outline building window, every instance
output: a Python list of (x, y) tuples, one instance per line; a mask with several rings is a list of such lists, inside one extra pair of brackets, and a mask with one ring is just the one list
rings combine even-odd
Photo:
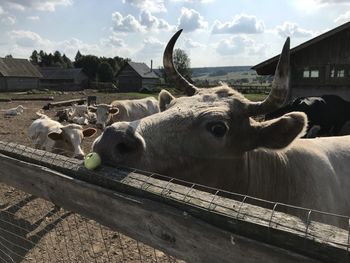
[(347, 66), (341, 65), (343, 66), (334, 66), (331, 68), (330, 75), (331, 78), (342, 78), (350, 76), (350, 75), (345, 75), (348, 73), (346, 69), (349, 67)]
[(337, 77), (344, 77), (345, 75), (345, 70), (343, 69), (339, 70), (337, 70)]
[(319, 70), (311, 70), (310, 75), (311, 78), (318, 78), (319, 76)]
[(303, 72), (303, 78), (319, 78), (319, 70), (315, 69), (304, 69)]

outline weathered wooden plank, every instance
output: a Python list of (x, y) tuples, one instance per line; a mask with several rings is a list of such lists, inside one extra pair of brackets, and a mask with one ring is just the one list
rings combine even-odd
[(67, 100), (63, 101), (51, 102), (44, 106), (43, 109), (49, 109), (55, 107), (65, 106), (69, 106), (75, 103), (80, 104), (82, 104), (86, 102), (86, 98), (83, 98), (79, 99), (75, 99)]
[(48, 96), (44, 97), (14, 97), (10, 99), (13, 101), (47, 101), (54, 100), (54, 97), (52, 96)]
[[(329, 225), (313, 222), (308, 226), (301, 219), (276, 211), (271, 218), (271, 210), (244, 203), (193, 188), (176, 184), (176, 180), (171, 182), (157, 179), (155, 175), (136, 173), (130, 170), (102, 167), (95, 171), (88, 171), (81, 165), (81, 161), (52, 154), (15, 144), (0, 142), (0, 153), (17, 158), (12, 162), (14, 167), (7, 168), (9, 175), (0, 174), (0, 180), (11, 180), (6, 182), (27, 191), (33, 193), (33, 189), (23, 189), (23, 187), (32, 188), (34, 182), (41, 181), (42, 187), (33, 194), (39, 195), (41, 190), (45, 193), (44, 197), (62, 206), (85, 215), (77, 205), (71, 208), (69, 202), (80, 200), (79, 205), (84, 206), (85, 195), (82, 199), (77, 198), (78, 194), (68, 185), (74, 182), (75, 188), (87, 185), (83, 181), (88, 182), (88, 187), (95, 187), (100, 186), (114, 196), (126, 197), (131, 200), (139, 200), (123, 210), (116, 206), (117, 215), (113, 215), (112, 210), (107, 215), (129, 221), (136, 220), (133, 215), (149, 218), (146, 216), (162, 214), (158, 228), (165, 232), (168, 240), (173, 240), (174, 232), (169, 233), (160, 226), (183, 224), (176, 233), (175, 241), (189, 245), (183, 239), (189, 239), (194, 245), (197, 241), (192, 238), (204, 235), (209, 231), (212, 235), (202, 244), (198, 245), (199, 250), (191, 249), (194, 254), (203, 254), (200, 262), (205, 262), (205, 258), (214, 259), (200, 250), (206, 250), (217, 258), (217, 253), (223, 253), (227, 259), (231, 259), (241, 253), (246, 254), (233, 248), (227, 236), (231, 236), (244, 243), (234, 242), (241, 244), (242, 250), (251, 251), (251, 240), (255, 240), (254, 247), (259, 247), (259, 256), (264, 251), (271, 254), (267, 257), (273, 262), (271, 255), (281, 260), (276, 254), (276, 247), (290, 250), (284, 257), (292, 259), (295, 255), (292, 251), (320, 260), (328, 262), (348, 262), (349, 258), (346, 249), (348, 238), (347, 231)], [(154, 247), (159, 248), (175, 256), (192, 261), (196, 261), (198, 256), (188, 254), (188, 248), (164, 244), (142, 228), (133, 229), (125, 223), (115, 222), (106, 222), (105, 214), (100, 211), (98, 200), (89, 200), (90, 208), (88, 212), (96, 205), (99, 213), (87, 216), (133, 237)], [(17, 175), (29, 171), (31, 166), (36, 167), (33, 163), (42, 165), (64, 173), (67, 181), (64, 196), (59, 188), (49, 186), (49, 182), (53, 172), (43, 169), (42, 174), (36, 170), (32, 172), (30, 176), (24, 175), (27, 181), (21, 185), (17, 182), (22, 177)], [(9, 159), (5, 156), (0, 156), (0, 164), (3, 171), (3, 161)], [(218, 251), (219, 247), (227, 249), (233, 254), (229, 257), (228, 252)], [(100, 192), (93, 193), (96, 189), (90, 190), (91, 196), (100, 196)], [(103, 200), (107, 205), (106, 209), (111, 206), (112, 200)], [(18, 159), (30, 162), (23, 167), (23, 162), (19, 165)], [(170, 218), (163, 214), (171, 211), (178, 216), (171, 214)], [(16, 178), (12, 177), (16, 168)], [(241, 262), (254, 262), (247, 259)], [(134, 222), (133, 227), (141, 222)], [(219, 262), (226, 262), (221, 257)], [(183, 215), (188, 219), (183, 221)], [(248, 240), (246, 245), (242, 240)], [(122, 211), (127, 214), (119, 215)], [(39, 173), (41, 177), (36, 179)], [(67, 193), (68, 189), (73, 192)]]
[(191, 262), (231, 262), (235, 261), (242, 262), (318, 262), (297, 254), (262, 243), (219, 229), (191, 216), (183, 211), (164, 204), (147, 199), (122, 194), (69, 177), (47, 168), (17, 160), (0, 154), (1, 174), (1, 180), (15, 187), (51, 201), (60, 206), (88, 217), (114, 229), (122, 232), (140, 241), (162, 250), (178, 258)]

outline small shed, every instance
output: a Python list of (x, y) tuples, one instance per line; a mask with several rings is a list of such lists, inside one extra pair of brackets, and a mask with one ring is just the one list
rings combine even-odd
[(21, 91), (25, 90), (38, 89), (40, 86), (39, 80), (42, 76), (38, 69), (26, 59), (10, 58), (0, 58), (0, 91)]
[(158, 75), (154, 71), (152, 68), (152, 61), (150, 69), (145, 63), (138, 63), (129, 61), (117, 72), (116, 77), (117, 82), (119, 91), (124, 92), (138, 92), (142, 90), (146, 90), (150, 91), (154, 90), (156, 85), (160, 84), (160, 79)]
[[(317, 96), (327, 94), (334, 94), (342, 97), (350, 101), (350, 21), (299, 45), (291, 49), (290, 58), (291, 71), (290, 82), (290, 99), (305, 96)], [(251, 67), (260, 75), (273, 75), (280, 55), (278, 55)]]
[(81, 90), (88, 87), (88, 76), (84, 73), (82, 68), (70, 68), (48, 67), (44, 67), (39, 69), (43, 77), (41, 80), (41, 87), (44, 88), (58, 90), (63, 90), (67, 91), (74, 90)]

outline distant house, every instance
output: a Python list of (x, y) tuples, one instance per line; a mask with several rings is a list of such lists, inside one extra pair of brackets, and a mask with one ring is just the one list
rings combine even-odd
[[(350, 101), (350, 21), (299, 45), (291, 49), (290, 54), (290, 66), (291, 70), (290, 81), (290, 98), (305, 96), (317, 96), (327, 94), (336, 94)], [(278, 55), (260, 63), (251, 68), (256, 70), (257, 74), (262, 75), (273, 75), (276, 68), (279, 57)]]
[(65, 91), (74, 90), (80, 90), (88, 87), (88, 77), (82, 70), (82, 68), (68, 68), (48, 67), (38, 68), (43, 76), (40, 82), (41, 82), (41, 87), (44, 88), (58, 90), (67, 90)]
[(138, 92), (144, 90), (152, 90), (160, 83), (160, 79), (158, 75), (153, 71), (152, 66), (152, 61), (150, 69), (145, 63), (127, 62), (119, 71), (116, 75), (116, 79), (118, 84), (119, 91), (124, 92)]
[(26, 59), (8, 58), (0, 58), (0, 91), (19, 91), (35, 89), (39, 88), (40, 86), (39, 80), (42, 76), (38, 70), (31, 62)]

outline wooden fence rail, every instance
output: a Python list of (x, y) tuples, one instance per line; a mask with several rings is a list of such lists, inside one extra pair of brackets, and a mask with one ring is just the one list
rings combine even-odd
[(349, 262), (348, 246), (349, 238), (347, 230), (315, 222), (306, 222), (298, 218), (276, 211), (245, 203), (246, 197), (240, 201), (222, 196), (220, 192), (212, 189), (208, 192), (201, 191), (204, 187), (188, 184), (179, 185), (176, 180), (153, 174), (122, 168), (101, 167), (94, 171), (89, 171), (82, 166), (81, 161), (12, 143), (0, 142), (0, 181), (34, 195), (48, 200), (64, 208), (80, 214), (180, 259), (192, 262)]

